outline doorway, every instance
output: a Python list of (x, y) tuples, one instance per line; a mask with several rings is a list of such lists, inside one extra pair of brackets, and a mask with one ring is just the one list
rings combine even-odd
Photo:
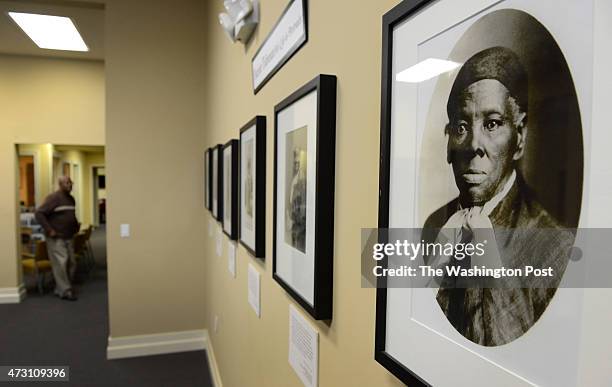
[(35, 268), (39, 261), (49, 261), (46, 248), (41, 248), (46, 242), (46, 235), (36, 216), (36, 209), (42, 205), (48, 196), (58, 190), (58, 177), (69, 176), (73, 183), (70, 194), (75, 200), (75, 214), (81, 227), (73, 242), (77, 259), (77, 273), (79, 282), (90, 278), (95, 270), (106, 270), (106, 239), (105, 229), (100, 222), (100, 200), (106, 198), (104, 187), (100, 188), (100, 176), (105, 176), (105, 150), (103, 146), (47, 144), (17, 144), (16, 149), (19, 166), (18, 171), (19, 228), (21, 232), (21, 250), (23, 278), (29, 295), (44, 295), (54, 288), (49, 264), (40, 266), (47, 269), (47, 275), (41, 275), (42, 271)]

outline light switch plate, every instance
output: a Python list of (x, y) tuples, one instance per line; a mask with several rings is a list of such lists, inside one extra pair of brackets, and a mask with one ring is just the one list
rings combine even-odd
[(130, 237), (130, 225), (128, 224), (121, 224), (120, 227), (120, 234), (121, 238), (126, 238)]

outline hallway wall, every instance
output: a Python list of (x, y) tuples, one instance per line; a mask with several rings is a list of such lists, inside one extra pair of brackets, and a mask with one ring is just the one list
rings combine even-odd
[(52, 143), (90, 145), (104, 145), (105, 140), (104, 93), (104, 63), (96, 61), (84, 61), (0, 55), (0, 128), (0, 181), (4, 182), (0, 194), (0, 287), (17, 287), (21, 281), (21, 272), (17, 239), (18, 199), (18, 171), (15, 144)]
[[(108, 204), (107, 211), (110, 335), (114, 337), (199, 329), (205, 325), (202, 303), (204, 262), (203, 247), (204, 218), (202, 205), (203, 189), (202, 185), (205, 123), (203, 108), (205, 92), (204, 2), (197, 0), (165, 1), (111, 0), (106, 2), (106, 58), (107, 132), (106, 163)], [(122, 223), (131, 224), (131, 238), (120, 239), (119, 230)]]
[[(265, 264), (251, 257), (242, 246), (237, 247), (237, 278), (233, 279), (227, 270), (226, 239), (224, 235), (224, 252), (222, 258), (215, 255), (215, 240), (204, 231), (206, 243), (203, 281), (206, 285), (205, 302), (207, 327), (213, 327), (214, 316), (219, 316), (219, 331), (210, 333), (224, 386), (283, 387), (303, 385), (288, 363), (289, 305), (297, 303), (272, 279), (272, 243), (274, 132), (274, 106), (320, 72), (338, 76), (337, 111), (333, 320), (330, 326), (306, 317), (319, 331), (319, 386), (401, 386), (400, 382), (374, 360), (375, 290), (360, 288), (360, 228), (377, 226), (379, 144), (381, 43), (381, 16), (399, 2), (394, 0), (356, 2), (345, 0), (308, 2), (308, 42), (257, 94), (253, 94), (251, 83), (251, 60), (287, 4), (286, 0), (268, 0), (261, 3), (261, 23), (253, 40), (245, 51), (241, 44), (231, 44), (216, 21), (217, 16), (224, 6), (221, 1), (211, 1), (206, 19), (209, 54), (206, 69), (206, 131), (203, 136), (208, 147), (239, 137), (239, 128), (257, 114), (267, 116), (266, 259)], [(247, 271), (250, 262), (261, 272), (261, 318), (257, 318), (247, 302)]]
[[(251, 87), (251, 60), (288, 2), (283, 0), (262, 0), (261, 21), (254, 39), (247, 47), (230, 43), (216, 22), (217, 14), (222, 11), (222, 2), (209, 2), (207, 18), (208, 59), (206, 69), (206, 119), (204, 136), (207, 147), (239, 136), (238, 129), (255, 115), (262, 114), (267, 116), (266, 261), (262, 263), (250, 257), (243, 247), (237, 247), (236, 280), (228, 272), (225, 240), (223, 257), (215, 257), (215, 239), (206, 236), (206, 269), (204, 273), (206, 325), (213, 328), (215, 316), (219, 317), (219, 331), (209, 330), (224, 386), (285, 387), (303, 385), (288, 363), (288, 305), (297, 303), (272, 279), (272, 250), (274, 105), (319, 73), (338, 75), (336, 163), (333, 320), (329, 326), (306, 317), (319, 331), (319, 386), (398, 386), (403, 385), (374, 360), (375, 290), (360, 288), (360, 227), (377, 227), (380, 108), (381, 34), (382, 16), (400, 1), (392, 0), (354, 2), (346, 0), (308, 2), (309, 41), (255, 96)], [(589, 225), (601, 227), (610, 227), (609, 213), (600, 210), (609, 207), (612, 169), (600, 161), (610, 148), (612, 133), (607, 127), (608, 94), (612, 84), (609, 70), (612, 57), (607, 47), (612, 15), (610, 1), (595, 0), (595, 29), (599, 34), (595, 42), (597, 54), (594, 71), (602, 82), (595, 85), (596, 103), (593, 107), (594, 133), (591, 158), (597, 150), (597, 158), (589, 172), (592, 176), (588, 189), (597, 192), (589, 206)], [(582, 385), (609, 385), (610, 371), (605, 359), (610, 359), (612, 348), (608, 332), (612, 319), (612, 310), (609, 304), (612, 289), (586, 289), (584, 293), (584, 310), (575, 311), (582, 316), (579, 376)], [(247, 271), (250, 262), (261, 272), (261, 318), (257, 317), (247, 302)], [(417, 351), (427, 352), (429, 348), (418, 348)]]

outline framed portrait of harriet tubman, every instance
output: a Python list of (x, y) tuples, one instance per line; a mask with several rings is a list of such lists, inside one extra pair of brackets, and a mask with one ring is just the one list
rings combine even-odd
[(275, 106), (274, 190), (273, 255), (273, 278), (308, 312), (316, 319), (329, 321), (332, 317), (333, 255), (335, 157), (336, 77), (331, 75), (319, 75)]
[[(569, 258), (576, 229), (589, 225), (588, 205), (598, 196), (591, 191), (588, 168), (592, 133), (594, 50), (594, 1), (531, 1), (519, 0), (487, 1), (413, 0), (400, 3), (383, 17), (383, 37), (379, 229), (404, 228), (422, 229), (423, 242), (436, 242), (443, 230), (452, 229), (456, 238), (474, 238), (474, 229), (491, 229), (501, 265), (510, 269), (528, 264), (529, 259), (543, 260), (561, 276), (573, 267)], [(377, 286), (375, 359), (407, 385), (465, 386), (524, 385), (578, 386), (579, 376), (582, 297), (581, 290), (564, 288), (562, 278), (551, 286), (520, 288), (451, 287), (449, 277), (435, 287), (421, 288)], [(477, 260), (452, 257), (445, 264), (473, 268)]]
[(240, 214), (240, 229), (239, 236), (240, 242), (253, 256), (264, 259), (265, 255), (265, 239), (266, 167), (266, 116), (256, 116), (240, 130), (239, 184), (240, 198), (239, 210)]
[(222, 152), (223, 164), (222, 185), (223, 217), (222, 225), (223, 231), (230, 239), (235, 240), (238, 238), (238, 174), (239, 140), (233, 139), (224, 144)]

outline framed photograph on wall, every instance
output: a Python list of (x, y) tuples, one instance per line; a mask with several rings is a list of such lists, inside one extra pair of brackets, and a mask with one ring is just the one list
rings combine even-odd
[(222, 155), (223, 161), (222, 190), (223, 212), (223, 231), (230, 239), (235, 240), (238, 238), (238, 162), (239, 142), (235, 138), (226, 143), (223, 147)]
[(211, 186), (212, 192), (211, 197), (212, 213), (216, 220), (220, 222), (222, 221), (223, 209), (222, 191), (223, 187), (222, 183), (223, 173), (222, 144), (218, 144), (211, 149), (212, 157), (212, 171), (211, 175), (212, 179)]
[(240, 201), (239, 209), (240, 217), (239, 241), (253, 256), (264, 259), (265, 255), (265, 239), (266, 169), (266, 116), (257, 116), (241, 128), (240, 133), (239, 181)]
[(317, 320), (328, 320), (332, 318), (334, 203), (336, 98), (336, 77), (331, 75), (319, 75), (275, 106), (274, 192), (273, 253), (273, 278), (307, 311)]
[(212, 164), (212, 152), (210, 147), (205, 151), (204, 164), (204, 194), (205, 208), (210, 211), (212, 208), (212, 169), (213, 171)]
[[(451, 227), (465, 230), (476, 219), (492, 230), (515, 230), (504, 242), (503, 267), (513, 267), (535, 250), (553, 258), (564, 256), (563, 247), (571, 248), (574, 236), (568, 232), (567, 240), (552, 242), (533, 230), (570, 230), (589, 226), (584, 204), (597, 198), (589, 189), (586, 155), (592, 155), (590, 145), (593, 86), (593, 1), (554, 0), (530, 1), (518, 0), (457, 2), (448, 0), (403, 1), (383, 17), (383, 35), (379, 228), (422, 228), (423, 234)], [(579, 357), (582, 293), (579, 289), (559, 288), (421, 288), (393, 287), (387, 278), (377, 292), (375, 359), (409, 386), (426, 385), (487, 386), (492, 384), (517, 386), (538, 385), (570, 386), (579, 385)], [(574, 266), (566, 261), (558, 263), (558, 268), (567, 274)]]

